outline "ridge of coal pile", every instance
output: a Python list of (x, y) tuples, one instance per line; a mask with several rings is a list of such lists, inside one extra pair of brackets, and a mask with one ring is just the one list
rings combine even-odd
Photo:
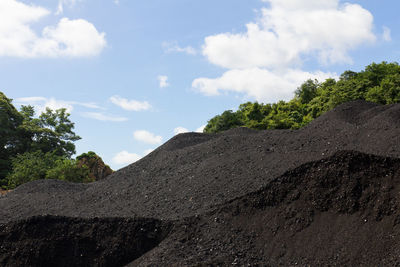
[(257, 190), (279, 175), (302, 164), (329, 156), (341, 150), (351, 150), (383, 156), (400, 157), (400, 104), (383, 106), (361, 101), (357, 101), (344, 104), (327, 113), (300, 130), (280, 130), (258, 131), (242, 128), (237, 128), (218, 134), (209, 134), (189, 133), (176, 136), (141, 160), (114, 173), (104, 180), (86, 185), (72, 185), (58, 181), (37, 181), (23, 185), (0, 199), (0, 223), (27, 218), (33, 216), (48, 215), (89, 218), (98, 217), (148, 217), (173, 220), (203, 213), (210, 210), (214, 206)]

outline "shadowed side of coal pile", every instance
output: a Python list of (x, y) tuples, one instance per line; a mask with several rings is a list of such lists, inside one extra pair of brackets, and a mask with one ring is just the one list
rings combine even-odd
[(41, 216), (0, 225), (0, 266), (118, 266), (122, 266), (134, 260), (155, 247), (168, 235), (171, 227), (170, 223), (152, 219), (97, 218), (89, 219), (47, 216)]
[(400, 170), (400, 159), (376, 156), (353, 151), (341, 151), (328, 158), (302, 165), (273, 180), (262, 189), (231, 201), (206, 214), (185, 219), (175, 226), (171, 234), (159, 246), (135, 261), (130, 266), (166, 265), (185, 266), (224, 266), (233, 264), (239, 266), (309, 266), (327, 265), (332, 266), (392, 266), (400, 264)]

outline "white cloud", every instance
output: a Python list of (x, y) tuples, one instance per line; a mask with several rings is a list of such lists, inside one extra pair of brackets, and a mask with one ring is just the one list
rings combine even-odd
[(201, 126), (195, 130), (195, 132), (202, 133), (203, 133), (204, 129), (206, 126), (207, 125), (203, 125)]
[(63, 57), (84, 57), (97, 55), (106, 47), (105, 33), (99, 33), (93, 24), (85, 20), (81, 19), (71, 20), (67, 18), (63, 18), (54, 26), (48, 26), (43, 29), (41, 35), (34, 32), (30, 25), (39, 21), (50, 14), (50, 11), (42, 7), (25, 4), (16, 0), (0, 0), (0, 17), (2, 21), (0, 25), (0, 56), (28, 58), (48, 57), (52, 58)]
[(84, 115), (82, 116), (89, 118), (101, 121), (122, 122), (129, 120), (127, 119), (129, 118), (109, 115), (103, 113), (97, 112), (86, 112), (81, 114)]
[(383, 26), (383, 35), (382, 37), (384, 41), (389, 42), (392, 40), (391, 35), (391, 29), (385, 26)]
[[(222, 76), (214, 79), (204, 78), (195, 79), (191, 85), (194, 89), (206, 95), (217, 95), (223, 92), (232, 92), (241, 93), (248, 97), (265, 102), (274, 102), (281, 99), (288, 100), (293, 97), (293, 91), (307, 79), (314, 79), (323, 80), (329, 77), (335, 78), (337, 74), (318, 71), (304, 71), (300, 69), (305, 60), (317, 60), (320, 64), (347, 63), (351, 62), (350, 51), (365, 43), (373, 43), (376, 39), (373, 31), (373, 17), (370, 12), (357, 4), (340, 4), (338, 0), (263, 0), (263, 2), (269, 3), (269, 7), (261, 9), (261, 16), (257, 21), (246, 24), (247, 32), (239, 33), (223, 33), (206, 37), (202, 51), (204, 56), (213, 64), (228, 69)], [(386, 30), (386, 37), (389, 36)]]
[(183, 127), (178, 127), (174, 129), (174, 135), (179, 135), (177, 134), (185, 133), (189, 132), (189, 130)]
[[(75, 106), (79, 106), (84, 107), (90, 109), (103, 109), (95, 103), (88, 102), (68, 101), (51, 98), (41, 97), (36, 96), (32, 97), (27, 97), (19, 98), (15, 99), (15, 102), (20, 105), (31, 105), (35, 107), (36, 114), (40, 114), (46, 110), (47, 107), (53, 110), (65, 108), (69, 114), (73, 111)], [(121, 122), (129, 120), (129, 119), (125, 117), (115, 116), (107, 114), (100, 112), (84, 112), (80, 113), (83, 117), (94, 119), (101, 121), (106, 121)]]
[(112, 160), (113, 162), (114, 163), (118, 165), (126, 165), (131, 164), (137, 161), (151, 153), (155, 149), (148, 149), (143, 152), (143, 155), (141, 155), (134, 153), (130, 153), (127, 151), (125, 151), (125, 150), (118, 153), (114, 156)]
[(63, 12), (63, 2), (64, 1), (60, 0), (58, 4), (57, 10), (55, 14), (58, 15), (62, 14)]
[(162, 136), (157, 136), (154, 134), (145, 130), (139, 130), (134, 132), (134, 138), (139, 141), (150, 144), (161, 144), (162, 142)]
[(37, 113), (38, 114), (39, 114), (45, 111), (47, 107), (53, 110), (54, 110), (62, 108), (66, 108), (67, 112), (70, 113), (73, 111), (75, 105), (82, 106), (87, 108), (96, 109), (100, 109), (100, 108), (97, 104), (93, 103), (87, 103), (83, 102), (71, 101), (59, 100), (54, 98), (50, 98), (40, 97), (35, 96), (33, 97), (26, 97), (14, 99), (16, 103), (22, 105), (30, 105), (34, 106)]
[(62, 100), (58, 100), (54, 98), (36, 97), (22, 97), (24, 98), (19, 98), (15, 99), (15, 103), (22, 105), (31, 105), (34, 107), (37, 114), (40, 114), (46, 110), (46, 108), (51, 108), (49, 109), (55, 110), (63, 108), (65, 108), (68, 113), (72, 112), (74, 108), (72, 102), (70, 102)]
[(162, 75), (158, 76), (157, 78), (159, 82), (159, 86), (160, 88), (164, 88), (169, 86), (168, 80), (168, 76)]
[(114, 104), (126, 110), (131, 111), (138, 111), (147, 110), (151, 108), (152, 106), (146, 101), (142, 102), (134, 100), (129, 100), (121, 97), (117, 95), (110, 97), (110, 101)]
[[(178, 135), (178, 134), (190, 132), (188, 129), (180, 126), (181, 127), (176, 127), (174, 130), (174, 135)], [(207, 125), (203, 125), (201, 126), (194, 131), (195, 132), (199, 133), (203, 133), (203, 131), (206, 126)]]
[(148, 155), (149, 154), (155, 150), (153, 149), (148, 149), (144, 151), (144, 156)]
[(21, 97), (23, 98), (19, 98), (15, 99), (16, 102), (24, 104), (34, 104), (34, 103), (47, 101), (47, 98), (43, 97)]
[(82, 102), (70, 101), (72, 102), (68, 102), (74, 105), (77, 105), (82, 106), (87, 108), (96, 109), (103, 109), (103, 108), (94, 103), (86, 103)]
[(350, 62), (349, 51), (364, 43), (373, 42), (376, 38), (372, 31), (373, 25), (373, 16), (369, 11), (356, 4), (339, 4), (339, 0), (296, 0), (268, 0), (270, 7), (262, 9), (262, 16), (257, 23), (247, 23), (247, 32), (237, 34), (225, 33), (207, 37), (203, 49), (203, 53), (211, 63), (230, 69), (262, 67), (273, 68), (291, 65), (300, 62), (303, 56), (312, 56), (316, 54), (319, 60), (324, 63)]
[(82, 0), (59, 0), (57, 9), (56, 14), (57, 15), (62, 14), (64, 10), (64, 5), (71, 7), (73, 7), (76, 3), (77, 2)]
[(143, 157), (139, 155), (134, 153), (130, 153), (126, 151), (121, 151), (114, 156), (112, 160), (115, 164), (122, 165), (134, 163), (142, 158)]
[(172, 52), (179, 53), (185, 53), (189, 55), (196, 55), (197, 53), (196, 49), (190, 46), (185, 47), (181, 47), (175, 42), (163, 42), (162, 46), (166, 54), (167, 53), (174, 53)]
[(222, 91), (243, 93), (247, 96), (261, 102), (275, 102), (279, 100), (290, 100), (293, 96), (293, 91), (302, 83), (308, 79), (313, 79), (324, 80), (330, 77), (334, 77), (337, 75), (328, 73), (318, 72), (314, 73), (306, 72), (300, 70), (288, 69), (282, 72), (273, 72), (265, 69), (257, 68), (251, 68), (253, 69), (233, 70), (227, 71), (219, 78), (214, 79), (204, 78), (199, 78), (193, 81), (192, 87), (206, 95), (219, 95)]

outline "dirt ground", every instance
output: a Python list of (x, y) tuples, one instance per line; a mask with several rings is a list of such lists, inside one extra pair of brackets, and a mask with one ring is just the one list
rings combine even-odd
[[(80, 266), (224, 266), (228, 265), (247, 266), (304, 266), (311, 265), (348, 266), (391, 266), (400, 264), (400, 213), (398, 209), (400, 202), (400, 105), (381, 106), (361, 101), (355, 101), (340, 106), (322, 116), (300, 131), (285, 130), (257, 131), (240, 128), (217, 134), (205, 134), (189, 133), (176, 136), (141, 160), (114, 173), (104, 180), (90, 184), (71, 184), (59, 181), (37, 181), (23, 185), (0, 199), (0, 266), (50, 266), (57, 258), (67, 258), (82, 254), (82, 259), (71, 264)], [(41, 251), (52, 251), (45, 260)], [(147, 239), (138, 238), (141, 230)], [(67, 244), (74, 249), (59, 249)], [(144, 221), (145, 227), (136, 226)], [(118, 262), (117, 257), (125, 259)]]

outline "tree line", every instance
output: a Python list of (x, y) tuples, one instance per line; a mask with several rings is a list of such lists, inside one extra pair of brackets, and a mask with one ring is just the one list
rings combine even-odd
[(236, 127), (246, 127), (254, 129), (297, 129), (304, 126), (322, 114), (345, 102), (359, 99), (381, 104), (391, 104), (400, 102), (400, 66), (397, 62), (391, 63), (383, 62), (369, 64), (363, 71), (358, 72), (350, 71), (346, 71), (336, 80), (331, 78), (321, 82), (314, 80), (308, 80), (295, 90), (295, 97), (289, 101), (280, 101), (276, 103), (266, 104), (255, 102), (249, 102), (241, 104), (237, 111), (228, 110), (212, 118), (205, 127), (204, 132), (209, 133), (216, 133)]

